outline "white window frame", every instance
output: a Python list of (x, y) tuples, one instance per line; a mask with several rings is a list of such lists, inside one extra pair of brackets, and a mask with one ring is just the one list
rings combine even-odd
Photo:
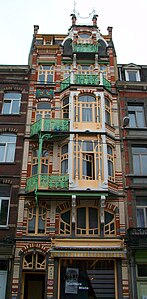
[[(140, 75), (139, 70), (133, 69), (128, 69), (124, 71), (126, 72), (125, 73), (126, 81), (134, 82), (139, 81), (140, 81)], [(133, 80), (134, 81), (130, 80), (129, 75), (129, 73), (131, 73), (132, 72), (135, 72), (136, 74), (136, 80), (135, 81)]]
[(0, 227), (7, 227), (8, 225), (9, 216), (10, 204), (10, 197), (0, 197), (0, 213), (1, 215), (1, 211), (2, 201), (7, 200), (8, 202), (7, 218), (6, 223), (5, 225), (0, 224)]
[[(17, 92), (6, 92), (4, 95), (2, 110), (2, 114), (18, 114), (20, 113), (20, 107), (21, 97), (21, 93)], [(4, 107), (6, 102), (9, 103), (9, 111), (7, 112), (8, 113), (4, 112)], [(14, 102), (18, 102), (17, 106), (18, 110), (17, 112), (13, 112), (13, 106)], [(11, 96), (9, 95), (12, 95), (10, 94), (14, 95), (18, 94), (20, 97), (18, 99), (12, 96), (12, 99)], [(7, 96), (8, 94), (8, 98)], [(10, 99), (9, 97), (10, 96)]]
[[(3, 144), (4, 148), (4, 156), (2, 162), (0, 159), (0, 163), (13, 163), (15, 158), (16, 143), (17, 137), (15, 134), (3, 133), (4, 134), (0, 134), (0, 146), (2, 146)], [(11, 151), (13, 149), (8, 149), (8, 145), (10, 144), (14, 145), (15, 148), (14, 149), (13, 155), (11, 160), (9, 160), (11, 159), (7, 160), (7, 151)], [(1, 136), (8, 136), (8, 138), (11, 137), (15, 137), (13, 141), (14, 142), (10, 141), (5, 141), (1, 140)]]

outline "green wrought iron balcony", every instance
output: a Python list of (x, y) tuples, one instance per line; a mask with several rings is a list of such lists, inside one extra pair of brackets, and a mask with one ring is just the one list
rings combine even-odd
[(41, 174), (37, 174), (39, 175), (35, 175), (27, 179), (26, 190), (26, 192), (30, 192), (36, 190), (67, 190), (69, 187), (69, 176), (67, 175), (55, 175)]
[(73, 47), (73, 52), (79, 52), (90, 53), (94, 53), (98, 52), (98, 44), (91, 44), (85, 43), (87, 44), (73, 44), (72, 49)]
[(65, 132), (69, 131), (69, 120), (67, 119), (54, 119), (44, 118), (46, 119), (41, 119), (31, 125), (30, 132), (30, 137), (39, 133), (40, 132)]
[(74, 77), (75, 84), (84, 85), (97, 85), (99, 84), (99, 80), (98, 75), (87, 75), (79, 74), (75, 74), (75, 79)]

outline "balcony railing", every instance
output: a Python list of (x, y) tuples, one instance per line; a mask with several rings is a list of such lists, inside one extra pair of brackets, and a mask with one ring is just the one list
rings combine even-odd
[(103, 86), (110, 91), (111, 91), (111, 84), (107, 79), (103, 77), (102, 73), (96, 74), (76, 74), (72, 72), (71, 72), (70, 76), (62, 81), (60, 87), (60, 91), (61, 91), (67, 88), (72, 84), (87, 85), (98, 85)]
[(126, 239), (127, 242), (129, 246), (138, 246), (145, 247), (143, 246), (147, 247), (147, 228), (142, 227), (139, 227), (135, 228), (129, 228), (127, 232)]
[(68, 175), (55, 175), (41, 174), (37, 174), (39, 175), (35, 175), (27, 179), (26, 190), (26, 192), (30, 192), (36, 190), (36, 189), (41, 190), (67, 190), (69, 186), (69, 179)]
[(98, 51), (98, 44), (91, 44), (85, 43), (87, 44), (73, 44), (73, 52), (77, 52), (92, 53), (97, 53)]
[(69, 129), (69, 120), (65, 119), (49, 119), (45, 118), (47, 119), (41, 119), (31, 125), (30, 132), (30, 136), (32, 136), (38, 134), (40, 132), (67, 132)]

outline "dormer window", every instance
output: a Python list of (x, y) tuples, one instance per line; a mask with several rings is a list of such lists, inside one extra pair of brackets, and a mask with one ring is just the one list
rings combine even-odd
[(90, 38), (91, 34), (89, 31), (89, 33), (85, 32), (81, 33), (78, 34), (81, 39), (86, 39)]
[(132, 81), (130, 82), (136, 81), (140, 81), (140, 75), (139, 70), (135, 70), (133, 69), (131, 70), (125, 70), (125, 73), (126, 81)]

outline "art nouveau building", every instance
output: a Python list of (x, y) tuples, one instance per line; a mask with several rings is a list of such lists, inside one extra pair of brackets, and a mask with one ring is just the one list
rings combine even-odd
[(19, 200), (19, 211), (17, 227), (13, 282), (12, 287), (12, 298), (27, 299), (36, 298), (49, 299), (95, 298), (124, 299), (128, 298), (128, 279), (127, 274), (126, 251), (124, 243), (125, 226), (124, 207), (124, 198), (121, 159), (120, 136), (118, 124), (118, 112), (116, 86), (117, 72), (116, 56), (112, 38), (112, 28), (108, 27), (108, 35), (102, 35), (97, 25), (97, 15), (93, 15), (91, 25), (76, 25), (76, 15), (73, 14), (71, 27), (66, 35), (38, 34), (39, 26), (34, 26), (34, 35), (29, 60), (31, 71), (30, 89), (25, 138), (24, 153)]

